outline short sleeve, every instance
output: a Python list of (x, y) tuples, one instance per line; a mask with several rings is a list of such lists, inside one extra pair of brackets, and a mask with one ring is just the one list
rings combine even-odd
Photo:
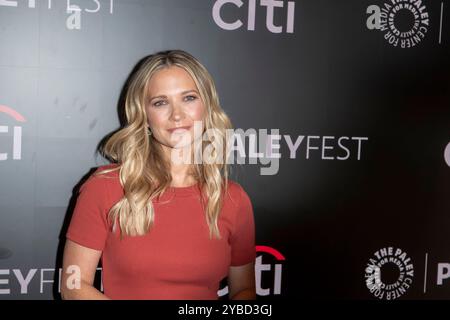
[(253, 207), (249, 197), (242, 187), (239, 187), (241, 195), (238, 208), (232, 235), (230, 236), (231, 250), (231, 266), (237, 266), (247, 264), (256, 260), (255, 237), (255, 227)]
[(108, 196), (104, 177), (98, 176), (92, 176), (81, 186), (79, 194), (66, 236), (69, 239), (83, 246), (102, 251), (105, 244), (108, 232), (107, 213), (107, 204)]

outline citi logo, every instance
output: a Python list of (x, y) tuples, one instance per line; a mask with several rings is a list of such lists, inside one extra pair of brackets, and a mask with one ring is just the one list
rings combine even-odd
[[(12, 151), (12, 160), (21, 160), (22, 138), (22, 126), (18, 125), (12, 126)], [(20, 123), (26, 122), (26, 120), (21, 114), (9, 107), (0, 104), (0, 115), (4, 114), (11, 118)], [(0, 134), (10, 134), (7, 136), (11, 137), (10, 132), (10, 126), (0, 125)], [(0, 150), (0, 161), (8, 160), (8, 153), (3, 151), (7, 150)]]
[[(267, 30), (273, 33), (294, 33), (295, 5), (295, 1), (265, 0), (259, 0), (259, 6), (266, 7), (266, 26)], [(244, 5), (244, 2), (240, 0), (217, 0), (214, 4), (212, 10), (212, 15), (215, 22), (219, 27), (225, 30), (236, 30), (242, 27), (245, 23), (238, 18), (230, 19), (223, 19), (222, 14), (222, 9), (227, 6), (234, 6), (240, 8)], [(246, 29), (253, 32), (255, 29), (257, 0), (247, 0), (247, 10)], [(282, 10), (285, 17), (285, 25), (274, 25), (274, 18), (275, 10), (280, 11)], [(284, 9), (285, 3), (287, 8)]]
[[(285, 257), (277, 250), (271, 247), (259, 245), (260, 246), (256, 246), (257, 258), (256, 257), (255, 270), (256, 292), (258, 296), (279, 295), (281, 294), (282, 274), (282, 262), (285, 261)], [(271, 260), (276, 263), (267, 264), (262, 263), (263, 255), (257, 253), (261, 253), (269, 256)], [(262, 277), (264, 271), (264, 275), (268, 276), (267, 278), (272, 285), (268, 287), (263, 287), (262, 281), (264, 277)], [(218, 296), (223, 296), (228, 294), (228, 286), (226, 286), (218, 291)]]
[[(263, 264), (261, 255), (258, 256), (256, 260), (255, 270), (256, 274), (256, 287), (257, 295), (262, 296), (266, 296), (271, 294), (276, 295), (281, 294), (282, 272), (282, 266), (283, 266), (281, 262), (285, 260), (285, 258), (280, 252), (273, 248), (266, 246), (256, 246), (256, 250), (258, 254), (258, 252), (265, 253), (273, 257), (276, 263), (270, 264)], [(270, 288), (262, 288), (262, 272), (272, 272), (273, 280), (273, 284), (272, 293)]]

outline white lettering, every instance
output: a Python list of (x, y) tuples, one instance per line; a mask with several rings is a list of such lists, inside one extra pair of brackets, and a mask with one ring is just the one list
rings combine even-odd
[(261, 0), (260, 6), (265, 6), (267, 7), (266, 14), (266, 25), (267, 29), (273, 33), (281, 33), (282, 31), (282, 27), (280, 26), (275, 26), (273, 22), (274, 18), (274, 8), (277, 7), (282, 8), (283, 6), (283, 1), (273, 0)]
[(328, 149), (333, 149), (333, 147), (328, 147), (324, 144), (326, 144), (325, 140), (328, 139), (334, 139), (334, 136), (323, 136), (322, 139), (322, 159), (325, 160), (332, 160), (335, 158), (333, 157), (326, 157), (325, 154), (325, 150)]
[[(7, 285), (9, 284), (9, 280), (7, 279), (0, 279), (0, 285)], [(0, 275), (8, 275), (10, 274), (9, 270), (1, 269), (0, 270)], [(9, 288), (7, 289), (0, 289), (0, 294), (10, 294), (10, 290)]]
[(98, 0), (92, 0), (97, 6), (97, 8), (95, 9), (87, 9), (86, 7), (85, 11), (91, 13), (95, 13), (99, 11), (100, 9), (100, 2), (99, 4)]
[(381, 14), (380, 7), (376, 5), (371, 5), (367, 7), (366, 13), (371, 15), (367, 18), (366, 23), (367, 28), (370, 30), (376, 29), (380, 29), (381, 27)]
[(321, 137), (317, 136), (308, 136), (307, 139), (307, 144), (306, 159), (309, 159), (309, 152), (310, 148), (312, 150), (317, 150), (320, 148), (316, 147), (311, 147), (310, 144), (310, 140), (313, 139), (318, 139)]
[[(243, 6), (244, 2), (240, 0), (218, 0), (213, 4), (212, 13), (213, 19), (218, 26), (223, 29), (229, 31), (238, 29), (242, 27), (244, 23), (239, 19), (232, 22), (225, 22), (221, 15), (221, 9), (226, 4), (232, 4), (239, 8)], [(283, 33), (283, 26), (278, 26), (274, 25), (275, 8), (284, 8), (284, 1), (278, 0), (260, 0), (259, 6), (266, 7), (266, 29), (273, 33)], [(287, 4), (286, 27), (286, 33), (294, 33), (295, 13), (295, 2), (290, 0)], [(256, 0), (248, 0), (247, 30), (251, 31), (255, 31), (256, 15)]]
[(17, 7), (18, 5), (17, 1), (7, 0), (0, 0), (0, 6), (4, 6)]
[(81, 28), (81, 11), (80, 7), (75, 5), (71, 5), (69, 4), (70, 0), (67, 0), (68, 7), (67, 8), (67, 13), (70, 14), (66, 21), (66, 25), (67, 29), (72, 30), (80, 30)]
[(357, 140), (358, 142), (357, 160), (360, 160), (361, 156), (361, 142), (362, 140), (366, 141), (369, 139), (366, 137), (354, 137), (350, 138), (353, 140)]
[(33, 278), (37, 271), (37, 269), (30, 269), (30, 271), (28, 273), (26, 278), (24, 278), (20, 270), (21, 269), (13, 269), (13, 273), (14, 273), (21, 287), (21, 294), (27, 294), (28, 292), (28, 286), (32, 278)]
[(20, 160), (21, 158), (22, 138), (22, 127), (18, 126), (15, 126), (14, 128), (13, 143), (13, 159), (16, 160)]
[(70, 265), (67, 269), (66, 273), (71, 275), (67, 277), (66, 283), (66, 287), (69, 289), (80, 289), (81, 287), (81, 271), (79, 266), (75, 265)]
[(284, 135), (284, 137), (290, 151), (290, 158), (293, 159), (296, 157), (296, 151), (300, 145), (304, 138), (304, 136), (302, 135), (298, 136), (294, 145), (292, 144), (292, 140), (290, 136), (291, 135)]
[(262, 296), (266, 296), (270, 294), (270, 289), (265, 289), (261, 287), (261, 286), (262, 280), (261, 282), (262, 277), (261, 273), (264, 271), (270, 271), (271, 269), (271, 265), (269, 264), (263, 264), (262, 261), (262, 256), (260, 256), (256, 258), (256, 288), (257, 294)]
[[(0, 161), (4, 161), (7, 160), (8, 156), (8, 154), (6, 153), (0, 153)], [(8, 126), (0, 126), (0, 133), (8, 133)]]
[(223, 5), (227, 3), (231, 3), (237, 6), (237, 7), (241, 7), (243, 4), (243, 2), (239, 0), (217, 0), (213, 7), (213, 18), (216, 24), (220, 27), (225, 30), (234, 30), (240, 28), (243, 24), (241, 20), (239, 20), (239, 19), (232, 23), (228, 23), (224, 21), (221, 17), (220, 12)]
[(53, 280), (45, 280), (44, 277), (44, 272), (53, 272), (56, 270), (52, 269), (41, 269), (40, 276), (40, 292), (42, 295), (43, 291), (43, 287), (44, 283), (52, 283), (55, 281)]
[(437, 285), (442, 285), (444, 279), (448, 279), (450, 276), (450, 263), (438, 263), (437, 281)]

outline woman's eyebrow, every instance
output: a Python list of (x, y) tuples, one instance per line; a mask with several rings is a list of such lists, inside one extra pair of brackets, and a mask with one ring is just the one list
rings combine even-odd
[[(180, 95), (182, 95), (192, 92), (194, 92), (198, 94), (198, 91), (194, 89), (190, 90), (186, 90), (180, 93)], [(165, 95), (160, 95), (152, 97), (148, 100), (150, 101), (157, 98), (167, 98), (167, 96)]]

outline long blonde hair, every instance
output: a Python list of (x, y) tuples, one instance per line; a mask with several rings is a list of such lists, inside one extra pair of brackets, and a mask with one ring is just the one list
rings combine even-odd
[[(172, 178), (170, 172), (170, 162), (163, 157), (163, 151), (160, 145), (153, 137), (148, 135), (147, 118), (145, 108), (148, 84), (151, 77), (160, 69), (172, 66), (179, 66), (189, 73), (196, 85), (207, 111), (204, 129), (213, 129), (216, 140), (225, 141), (227, 137), (226, 131), (233, 128), (230, 120), (221, 107), (213, 79), (204, 66), (195, 58), (187, 52), (180, 50), (171, 50), (154, 54), (143, 59), (133, 72), (126, 87), (125, 106), (126, 124), (111, 136), (101, 148), (103, 155), (119, 165), (115, 168), (103, 170), (97, 174), (104, 174), (112, 171), (119, 170), (120, 183), (124, 191), (124, 197), (109, 210), (109, 217), (114, 224), (118, 221), (122, 235), (133, 236), (147, 234), (154, 222), (154, 209), (152, 200), (163, 194), (170, 185)], [(218, 218), (222, 207), (224, 195), (227, 191), (229, 170), (226, 159), (227, 155), (225, 148), (222, 152), (224, 159), (218, 163), (194, 163), (193, 175), (201, 190), (201, 201), (211, 236), (221, 239), (218, 225)], [(207, 148), (211, 141), (202, 141), (200, 150)]]

